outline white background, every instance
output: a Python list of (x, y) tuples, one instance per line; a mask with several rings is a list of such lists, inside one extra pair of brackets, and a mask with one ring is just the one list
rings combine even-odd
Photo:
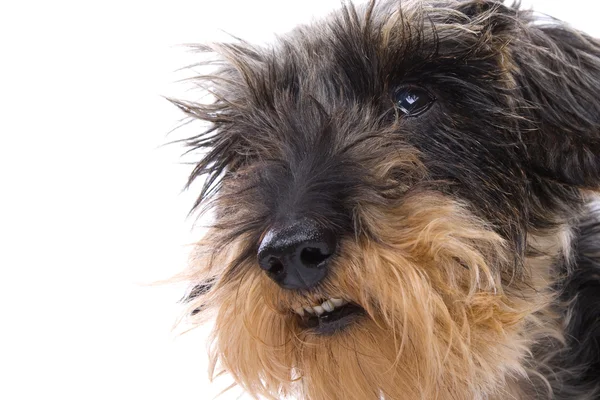
[[(0, 399), (211, 399), (226, 382), (210, 385), (207, 380), (204, 333), (201, 329), (178, 338), (170, 330), (179, 310), (176, 303), (183, 292), (182, 286), (146, 286), (151, 282), (171, 276), (185, 267), (188, 245), (200, 235), (186, 215), (197, 192), (180, 193), (191, 167), (181, 163), (179, 146), (160, 147), (170, 139), (166, 135), (182, 115), (161, 97), (182, 90), (172, 82), (180, 77), (174, 71), (190, 62), (190, 57), (179, 44), (206, 41), (224, 37), (219, 28), (252, 41), (262, 41), (338, 6), (339, 0), (163, 1), (56, 1), (2, 2), (0, 8)], [(523, 1), (599, 37), (596, 0), (551, 1)]]

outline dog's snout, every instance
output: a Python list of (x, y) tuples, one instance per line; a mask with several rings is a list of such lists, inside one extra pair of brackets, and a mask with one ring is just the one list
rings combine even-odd
[(266, 271), (267, 275), (282, 287), (288, 289), (309, 289), (317, 285), (327, 274), (329, 262), (335, 252), (337, 244), (337, 239), (333, 231), (319, 226), (314, 220), (304, 218), (282, 226), (270, 229), (265, 236), (260, 245), (258, 252), (258, 261), (261, 268)]

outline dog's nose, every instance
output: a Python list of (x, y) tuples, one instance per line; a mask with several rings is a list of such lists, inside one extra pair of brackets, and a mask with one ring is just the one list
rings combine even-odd
[(337, 240), (333, 231), (321, 227), (313, 220), (305, 218), (277, 228), (273, 228), (269, 230), (260, 244), (258, 252), (258, 261), (261, 268), (266, 271), (267, 275), (282, 287), (288, 289), (309, 289), (315, 286), (326, 276), (329, 262), (336, 248)]

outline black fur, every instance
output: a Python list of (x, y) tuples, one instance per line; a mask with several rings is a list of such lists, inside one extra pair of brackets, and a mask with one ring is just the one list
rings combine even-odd
[(562, 284), (561, 295), (562, 300), (569, 305), (566, 309), (565, 314), (567, 341), (567, 345), (552, 361), (553, 366), (556, 371), (562, 371), (562, 378), (555, 389), (556, 399), (573, 399), (585, 392), (593, 393), (594, 398), (600, 398), (600, 208), (600, 204), (596, 204), (596, 209), (584, 218), (579, 225), (578, 234), (574, 250), (575, 258), (574, 267), (565, 269), (566, 279)]

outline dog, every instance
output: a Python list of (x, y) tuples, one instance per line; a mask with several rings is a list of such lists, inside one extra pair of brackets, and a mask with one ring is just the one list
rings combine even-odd
[(600, 211), (595, 198), (600, 186), (600, 42), (558, 20), (543, 18), (516, 5), (490, 0), (380, 0), (361, 5), (343, 3), (340, 10), (319, 21), (300, 26), (269, 45), (253, 45), (242, 40), (196, 46), (212, 70), (192, 80), (211, 95), (207, 101), (170, 100), (192, 120), (204, 121), (202, 131), (184, 140), (190, 151), (202, 155), (188, 181), (204, 180), (195, 211), (212, 214), (213, 224), (192, 253), (190, 267), (182, 275), (191, 287), (185, 298), (187, 321), (194, 326), (214, 319), (214, 330), (210, 350), (212, 373), (226, 370), (245, 391), (256, 398), (339, 399), (480, 399), (600, 399)]

